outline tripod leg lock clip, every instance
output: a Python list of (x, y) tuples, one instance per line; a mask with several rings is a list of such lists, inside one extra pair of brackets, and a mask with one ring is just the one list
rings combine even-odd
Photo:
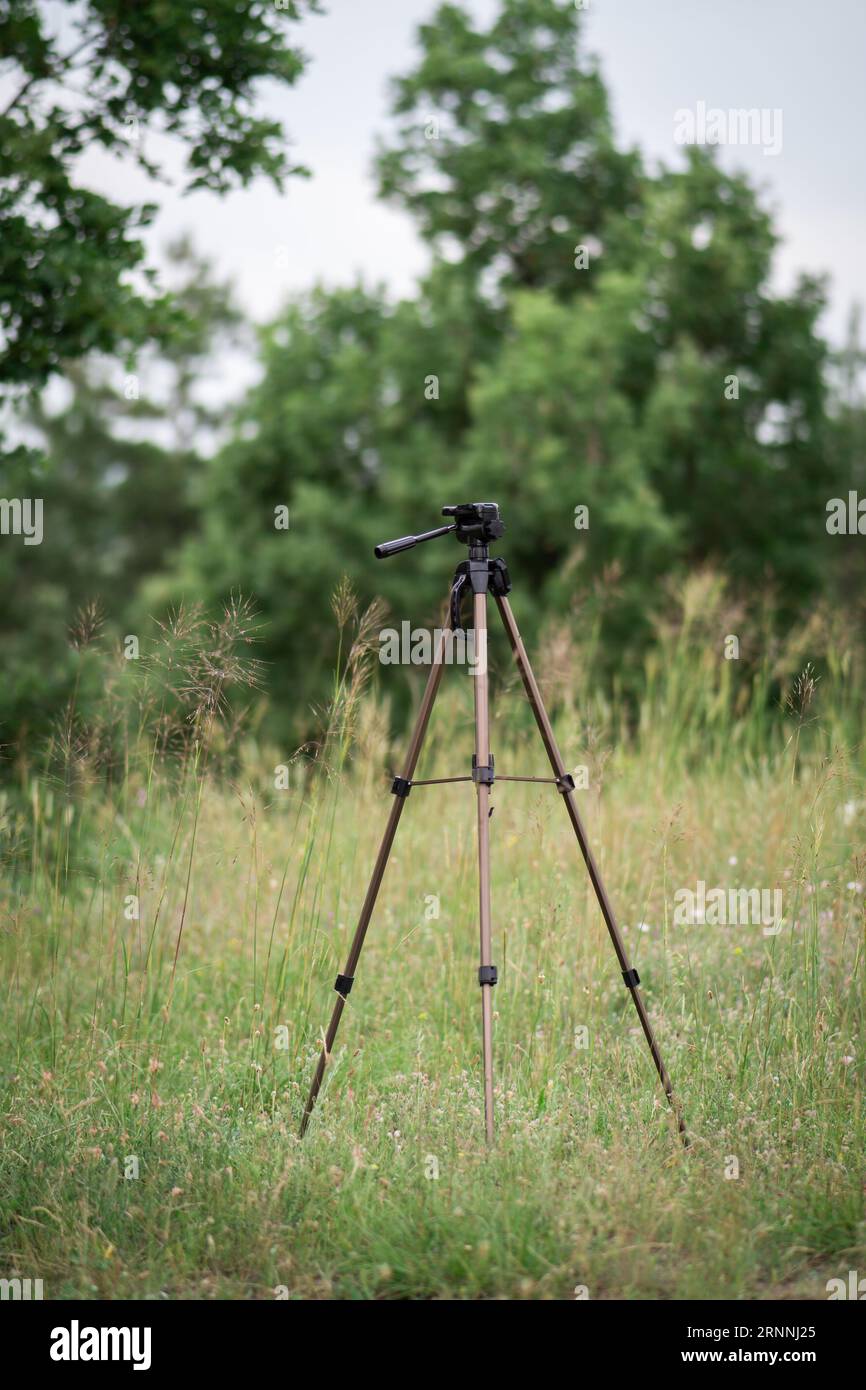
[(405, 797), (409, 795), (413, 784), (411, 780), (398, 776), (393, 779), (391, 790), (394, 795), (401, 797)]
[(636, 969), (633, 968), (622, 972), (623, 978), (626, 985), (630, 990), (636, 987), (640, 984), (640, 978)]
[(492, 965), (479, 967), (478, 978), (480, 986), (484, 985), (493, 986), (497, 983), (498, 977), (496, 966)]
[(575, 783), (572, 774), (568, 773), (564, 773), (556, 779), (557, 790), (563, 794), (575, 790)]
[(505, 560), (501, 556), (489, 561), (490, 590), (495, 597), (504, 597), (510, 592), (512, 587)]
[(334, 986), (335, 991), (345, 999), (351, 991), (354, 981), (354, 976), (350, 976), (339, 974), (336, 979)]
[(475, 753), (473, 754), (472, 761), (472, 779), (476, 784), (489, 785), (493, 785), (495, 778), (495, 770), (493, 753), (489, 754), (489, 763), (479, 767)]

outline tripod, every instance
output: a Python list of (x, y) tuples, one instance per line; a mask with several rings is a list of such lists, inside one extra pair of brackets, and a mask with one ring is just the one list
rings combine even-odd
[[(632, 967), (613, 910), (585, 832), (575, 799), (573, 777), (567, 773), (508, 599), (511, 583), (504, 559), (489, 557), (489, 544), (501, 537), (505, 528), (495, 503), (473, 503), (443, 508), (443, 515), (456, 517), (452, 524), (378, 545), (373, 553), (381, 559), (451, 532), (469, 547), (468, 559), (458, 565), (450, 591), (449, 624), (438, 642), (410, 741), (402, 776), (394, 777), (391, 789), (394, 799), (343, 974), (337, 976), (334, 987), (337, 997), (304, 1111), (300, 1133), (305, 1135), (330, 1056), (405, 803), (413, 787), (472, 780), (476, 786), (479, 878), (480, 962), (478, 978), (481, 989), (485, 1125), (488, 1144), (494, 1137), (492, 1049), (492, 990), (497, 981), (497, 968), (492, 962), (489, 829), (489, 799), (494, 780), (518, 782), (550, 782), (561, 794), (622, 972), (662, 1085), (675, 1116), (684, 1146), (689, 1144), (682, 1112), (674, 1094), (639, 988), (639, 973)], [(462, 627), (461, 602), (468, 591), (472, 591), (476, 670), (474, 676), (475, 748), (470, 776), (418, 781), (414, 774), (440, 683), (447, 644)], [(489, 740), (489, 692), (486, 656), (488, 592), (494, 597), (554, 775), (552, 779), (496, 775)]]

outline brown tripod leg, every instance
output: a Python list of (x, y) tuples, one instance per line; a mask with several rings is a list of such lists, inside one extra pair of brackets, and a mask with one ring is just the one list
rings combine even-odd
[(474, 624), (477, 668), (473, 673), (476, 734), (475, 764), (479, 876), (480, 961), (479, 980), (482, 990), (482, 1036), (485, 1122), (487, 1143), (492, 1143), (494, 1135), (492, 1055), (492, 989), (496, 976), (492, 963), (489, 831), (489, 796), (491, 779), (489, 736), (489, 691), (487, 657), (487, 628), (486, 607), (487, 591), (474, 594)]
[(585, 833), (575, 799), (573, 787), (568, 785), (566, 770), (547, 714), (508, 600), (497, 595), (496, 600), (535, 719), (562, 795), (626, 984), (630, 992), (659, 1077), (678, 1124), (679, 1132), (685, 1146), (689, 1143), (681, 1107), (674, 1096), (671, 1081), (664, 1065), (644, 1003), (638, 989), (639, 977), (631, 965), (614, 913)]
[(439, 640), (413, 731), (402, 777), (395, 780), (395, 797), (371, 877), (343, 974), (337, 977), (335, 988), (338, 994), (304, 1111), (300, 1132), (301, 1138), (305, 1134), (322, 1082), (325, 1069), (331, 1053), (348, 993), (351, 989), (355, 972), (397, 829), (426, 732), (432, 708), (442, 675), (445, 649), (451, 638), (451, 631), (446, 629)]

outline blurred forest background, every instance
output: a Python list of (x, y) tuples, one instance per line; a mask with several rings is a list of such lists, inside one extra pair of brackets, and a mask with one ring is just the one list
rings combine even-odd
[[(330, 597), (345, 572), (363, 605), (382, 594), (393, 622), (435, 623), (457, 549), (445, 541), (383, 566), (372, 559), (375, 541), (437, 524), (441, 504), (492, 497), (502, 505), (521, 624), (533, 640), (546, 623), (593, 631), (600, 665), (578, 679), (639, 693), (647, 655), (676, 613), (675, 594), (689, 572), (709, 570), (725, 581), (726, 619), (712, 640), (739, 633), (743, 667), (767, 661), (748, 632), (774, 633), (779, 688), (801, 668), (804, 649), (820, 673), (822, 633), (840, 610), (850, 640), (862, 623), (863, 538), (827, 534), (827, 503), (865, 485), (864, 354), (856, 305), (845, 347), (833, 350), (817, 331), (827, 289), (809, 274), (784, 298), (769, 288), (777, 232), (761, 196), (747, 179), (722, 170), (711, 148), (686, 148), (676, 168), (648, 170), (639, 151), (616, 145), (603, 78), (583, 47), (580, 12), (567, 0), (503, 0), (493, 27), (479, 30), (457, 4), (440, 5), (420, 32), (416, 67), (395, 77), (392, 102), (399, 129), (375, 154), (380, 197), (412, 213), (432, 252), (432, 268), (414, 296), (395, 302), (375, 285), (309, 290), (264, 326), (245, 323), (231, 292), (187, 240), (171, 248), (172, 284), (159, 285), (145, 263), (140, 234), (153, 209), (123, 207), (77, 185), (76, 160), (89, 141), (144, 162), (136, 125), (156, 123), (186, 147), (189, 185), (221, 191), (262, 175), (279, 182), (298, 177), (281, 130), (255, 115), (255, 85), (263, 78), (294, 84), (302, 72), (303, 19), (316, 3), (129, 6), (109, 0), (73, 7), (80, 27), (49, 32), (42, 6), (10, 0), (0, 4), (0, 73), (13, 83), (0, 109), (0, 373), (4, 394), (0, 497), (44, 499), (43, 544), (0, 536), (2, 775), (10, 777), (76, 737), (110, 686), (119, 701), (137, 699), (127, 637), (138, 636), (145, 665), (150, 643), (197, 611), (216, 614), (233, 593), (255, 605), (257, 679), (243, 695), (253, 727), (295, 747), (313, 735), (340, 641)], [(206, 405), (198, 388), (221, 353), (254, 353), (259, 379), (237, 405)], [(120, 754), (109, 733), (100, 752), (108, 769)], [(588, 507), (589, 528), (575, 528), (575, 508)]]

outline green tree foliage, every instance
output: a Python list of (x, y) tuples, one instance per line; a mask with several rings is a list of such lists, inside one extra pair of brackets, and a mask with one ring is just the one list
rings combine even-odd
[[(394, 85), (395, 132), (376, 159), (382, 194), (414, 215), (431, 251), (431, 268), (414, 294), (395, 305), (377, 288), (315, 289), (288, 306), (260, 336), (261, 378), (238, 409), (225, 447), (200, 467), (189, 449), (199, 422), (191, 388), (209, 334), (221, 318), (220, 296), (187, 307), (187, 338), (175, 336), (177, 418), (186, 424), (169, 451), (105, 426), (116, 404), (86, 375), (65, 418), (52, 421), (51, 469), (88, 449), (74, 485), (102, 499), (76, 539), (87, 561), (68, 561), (69, 594), (100, 573), (120, 611), (165, 610), (172, 602), (202, 599), (215, 610), (232, 590), (256, 599), (274, 731), (304, 738), (338, 646), (329, 597), (342, 570), (350, 573), (362, 603), (384, 594), (394, 622), (436, 623), (450, 567), (462, 554), (449, 540), (378, 565), (371, 556), (375, 540), (436, 524), (441, 504), (486, 496), (501, 502), (509, 528), (504, 548), (522, 588), (521, 623), (532, 638), (543, 614), (559, 617), (594, 603), (610, 666), (635, 679), (672, 576), (709, 562), (747, 599), (770, 594), (786, 621), (837, 571), (825, 527), (826, 500), (843, 492), (862, 441), (862, 402), (849, 382), (844, 408), (827, 403), (828, 354), (816, 328), (825, 293), (820, 279), (804, 276), (788, 296), (771, 287), (776, 234), (763, 202), (745, 176), (723, 170), (711, 151), (690, 148), (672, 169), (645, 170), (637, 152), (616, 148), (603, 82), (583, 50), (579, 10), (568, 0), (502, 0), (491, 23), (479, 25), (460, 4), (443, 4), (420, 30), (418, 64)], [(231, 132), (202, 162), (192, 156), (191, 179), (212, 185), (269, 167), (270, 140), (261, 132), (255, 166), (246, 163)], [(277, 19), (253, 5), (243, 12), (259, 37)], [(66, 592), (58, 578), (41, 611), (60, 611)], [(118, 484), (110, 459), (149, 486)], [(188, 132), (170, 95), (167, 121)], [(142, 306), (138, 301), (117, 313), (127, 327)], [(224, 36), (248, 21), (233, 9)], [(142, 421), (151, 407), (144, 400), (132, 412)], [(102, 305), (110, 312), (113, 278)]]
[(594, 64), (583, 57), (578, 46), (579, 16), (574, 5), (544, 0), (505, 0), (490, 29), (476, 28), (463, 6), (445, 3), (419, 32), (421, 58), (415, 71), (395, 82), (394, 114), (402, 119), (399, 142), (380, 151), (378, 163), (382, 195), (413, 212), (430, 245), (503, 288), (539, 287), (572, 295), (580, 285), (572, 270), (574, 236), (607, 239), (617, 217), (640, 203), (639, 156), (615, 148), (605, 86)]
[[(330, 292), (318, 289), (294, 303), (262, 334), (262, 377), (237, 414), (233, 439), (210, 464), (201, 484), (201, 527), (185, 548), (178, 572), (149, 584), (144, 598), (152, 607), (202, 596), (214, 606), (231, 585), (256, 598), (261, 622), (261, 652), (277, 694), (276, 721), (302, 734), (309, 725), (310, 706), (321, 696), (323, 671), (334, 661), (337, 640), (329, 599), (341, 571), (349, 572), (364, 604), (383, 594), (395, 620), (437, 621), (450, 563), (462, 558), (455, 545), (415, 551), (410, 565), (375, 563), (372, 546), (396, 530), (436, 523), (443, 502), (458, 500), (459, 458), (471, 420), (467, 390), (480, 363), (494, 360), (501, 334), (489, 307), (451, 266), (439, 264), (414, 298), (389, 307), (382, 292), (358, 287)], [(289, 529), (280, 526), (280, 508), (288, 508)]]
[(0, 617), (0, 639), (7, 655), (9, 676), (0, 693), (0, 742), (26, 730), (37, 748), (50, 735), (58, 710), (74, 685), (79, 662), (67, 639), (77, 614), (93, 604), (107, 625), (106, 637), (116, 637), (140, 628), (117, 627), (134, 619), (132, 597), (146, 578), (164, 570), (197, 522), (196, 489), (203, 463), (193, 443), (204, 427), (218, 428), (224, 413), (201, 401), (195, 387), (205, 361), (237, 334), (240, 319), (226, 285), (216, 280), (208, 263), (182, 240), (168, 250), (179, 329), (161, 349), (141, 350), (131, 371), (116, 358), (91, 356), (66, 368), (63, 405), (50, 404), (45, 394), (31, 398), (26, 424), (38, 447), (15, 449), (2, 460), (3, 497), (41, 500), (45, 535), (41, 545), (26, 545), (18, 535), (0, 537), (0, 586), (5, 597)]
[[(0, 393), (19, 401), (65, 371), (72, 399), (60, 412), (32, 403), (30, 425), (44, 449), (18, 444), (0, 455), (0, 496), (41, 500), (47, 533), (43, 545), (25, 546), (20, 536), (0, 536), (0, 577), (4, 598), (0, 627), (10, 675), (0, 696), (0, 740), (28, 732), (36, 744), (47, 734), (74, 680), (75, 662), (64, 639), (78, 607), (98, 598), (107, 617), (120, 617), (141, 581), (159, 568), (193, 523), (192, 483), (197, 469), (192, 437), (204, 417), (192, 385), (217, 331), (232, 317), (223, 288), (195, 275), (175, 299), (158, 291), (154, 274), (146, 265), (140, 231), (153, 217), (152, 205), (125, 207), (81, 184), (78, 157), (95, 146), (137, 165), (155, 180), (164, 172), (148, 155), (148, 134), (168, 135), (185, 156), (185, 186), (220, 193), (262, 174), (281, 186), (288, 175), (299, 173), (280, 125), (256, 114), (256, 91), (263, 78), (293, 84), (303, 68), (302, 54), (289, 42), (303, 13), (318, 9), (317, 0), (252, 1), (241, 6), (227, 0), (192, 6), (171, 0), (137, 6), (111, 0), (39, 5), (30, 0), (0, 0)], [(171, 384), (164, 402), (127, 395), (119, 354), (127, 354), (130, 373), (152, 343), (159, 343)], [(168, 446), (146, 437), (147, 427), (164, 426), (173, 420)]]
[(380, 343), (386, 319), (382, 298), (359, 290), (327, 295), (318, 291), (296, 304), (262, 335), (263, 378), (239, 410), (233, 440), (215, 457), (203, 478), (200, 492), (201, 526), (184, 555), (179, 576), (147, 586), (146, 599), (151, 606), (177, 598), (204, 598), (215, 604), (227, 586), (255, 596), (261, 612), (264, 642), (261, 655), (270, 663), (277, 692), (291, 691), (294, 701), (320, 693), (323, 673), (318, 661), (334, 628), (328, 600), (342, 565), (352, 570), (364, 563), (363, 518), (375, 476), (382, 377)]
[[(604, 87), (594, 66), (580, 55), (580, 12), (562, 0), (505, 0), (490, 27), (475, 26), (463, 7), (446, 3), (420, 32), (421, 57), (415, 71), (396, 83), (395, 111), (407, 118), (394, 144), (378, 156), (382, 192), (414, 212), (435, 250), (448, 254), (486, 292), (520, 286), (555, 296), (584, 327), (570, 330), (567, 365), (551, 360), (541, 370), (537, 356), (524, 365), (538, 399), (532, 418), (546, 422), (530, 442), (526, 419), (519, 434), (509, 439), (500, 413), (497, 452), (488, 431), (482, 453), (473, 448), (469, 473), (501, 491), (520, 440), (524, 469), (544, 470), (542, 490), (561, 491), (563, 505), (598, 491), (586, 475), (609, 470), (616, 437), (594, 429), (603, 451), (577, 437), (567, 465), (542, 466), (544, 432), (566, 433), (577, 411), (591, 425), (593, 391), (603, 376), (602, 401), (613, 393), (632, 407), (630, 463), (618, 465), (632, 477), (633, 495), (655, 494), (682, 540), (669, 560), (712, 561), (749, 584), (770, 577), (789, 608), (817, 589), (827, 559), (821, 517), (833, 474), (824, 436), (826, 350), (815, 328), (824, 303), (822, 282), (804, 276), (788, 298), (772, 293), (770, 277), (777, 238), (768, 215), (746, 177), (724, 173), (709, 150), (689, 149), (684, 168), (647, 175), (635, 154), (614, 149)], [(620, 479), (608, 492), (621, 498), (616, 514), (594, 511), (608, 558), (619, 558), (611, 532), (622, 523), (632, 489)], [(547, 524), (541, 552), (554, 567), (566, 560), (573, 537)], [(505, 323), (503, 373), (515, 377), (515, 350)]]
[(666, 174), (649, 186), (645, 201), (642, 323), (647, 370), (640, 374), (636, 398), (644, 424), (644, 457), (652, 480), (668, 512), (682, 522), (686, 560), (692, 564), (708, 557), (740, 583), (753, 584), (769, 577), (788, 611), (819, 588), (826, 559), (823, 507), (833, 476), (825, 439), (825, 370), (828, 352), (815, 327), (825, 301), (822, 281), (803, 275), (788, 298), (773, 293), (769, 281), (777, 238), (755, 193), (744, 178), (724, 174), (707, 153), (692, 151), (685, 170)]
[(187, 187), (223, 191), (263, 173), (278, 184), (296, 171), (279, 124), (256, 115), (256, 85), (265, 77), (292, 84), (302, 70), (302, 55), (287, 42), (293, 25), (317, 0), (289, 0), (279, 8), (267, 0), (214, 0), (198, 6), (171, 0), (133, 6), (121, 0), (90, 0), (58, 6), (61, 21), (51, 27), (47, 8), (27, 0), (0, 0), (0, 75), (11, 94), (0, 110), (0, 379), (8, 385), (39, 385), (66, 361), (94, 349), (113, 353), (166, 331), (166, 304), (134, 288), (129, 275), (144, 266), (140, 230), (152, 215), (153, 207), (124, 208), (80, 185), (76, 172), (77, 156), (94, 145), (137, 162), (154, 178), (161, 172), (146, 155), (145, 128), (173, 136), (186, 151)]
[[(263, 380), (241, 412), (236, 440), (215, 462), (203, 499), (203, 532), (185, 554), (184, 591), (203, 589), (214, 603), (233, 581), (256, 594), (265, 619), (266, 651), (278, 693), (301, 694), (301, 727), (322, 666), (334, 658), (327, 594), (340, 567), (350, 571), (365, 598), (383, 592), (396, 619), (434, 621), (448, 562), (439, 545), (378, 566), (369, 553), (373, 539), (435, 524), (441, 503), (480, 496), (498, 499), (511, 526), (505, 549), (527, 594), (538, 595), (526, 621), (530, 635), (537, 612), (563, 613), (596, 591), (611, 665), (636, 667), (672, 574), (709, 561), (746, 594), (769, 583), (788, 617), (820, 584), (826, 548), (824, 509), (834, 470), (825, 442), (825, 348), (815, 328), (823, 303), (821, 282), (805, 277), (788, 298), (774, 293), (770, 281), (776, 238), (769, 215), (746, 177), (722, 171), (711, 151), (689, 149), (679, 168), (647, 173), (634, 151), (617, 151), (600, 74), (582, 52), (579, 11), (562, 0), (503, 0), (490, 26), (477, 25), (462, 6), (445, 3), (419, 32), (418, 66), (395, 84), (396, 136), (378, 155), (381, 192), (414, 214), (433, 254), (433, 267), (415, 297), (391, 307), (378, 293), (321, 291), (291, 307), (265, 337)], [(292, 510), (292, 531), (275, 534), (270, 512), (281, 501)]]
[(640, 635), (649, 616), (648, 588), (664, 574), (681, 548), (678, 526), (664, 509), (642, 461), (644, 434), (621, 383), (630, 330), (628, 287), (618, 280), (588, 299), (578, 315), (545, 293), (524, 293), (515, 300), (513, 327), (498, 357), (480, 371), (473, 397), (473, 419), (460, 469), (459, 489), (506, 496), (515, 527), (507, 552), (527, 587), (548, 611), (567, 611), (576, 591), (584, 590), (605, 573), (615, 603), (616, 654)]

